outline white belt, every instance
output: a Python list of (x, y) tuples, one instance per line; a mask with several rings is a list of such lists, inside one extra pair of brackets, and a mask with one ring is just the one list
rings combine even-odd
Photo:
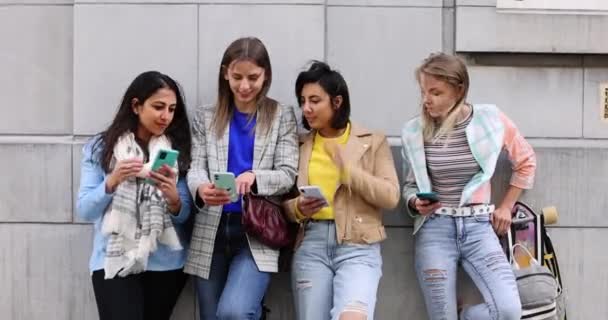
[(465, 217), (481, 215), (489, 214), (493, 212), (495, 208), (495, 205), (482, 204), (481, 205), (477, 205), (466, 207), (460, 207), (456, 208), (450, 207), (441, 207), (436, 210), (434, 214), (442, 215), (446, 215), (456, 217)]

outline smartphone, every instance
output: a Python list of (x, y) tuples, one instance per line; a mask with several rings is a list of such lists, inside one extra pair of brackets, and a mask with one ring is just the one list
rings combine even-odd
[(320, 187), (316, 186), (302, 186), (298, 188), (301, 194), (305, 196), (305, 197), (323, 200), (325, 204), (324, 207), (329, 206), (329, 203), (325, 197), (322, 193)]
[[(151, 171), (156, 171), (160, 169), (164, 165), (171, 167), (175, 167), (179, 155), (179, 151), (171, 149), (160, 149), (156, 155), (151, 167)], [(154, 181), (148, 178), (146, 181), (147, 183), (154, 184)]]
[(430, 201), (430, 203), (435, 203), (439, 201), (439, 196), (437, 193), (433, 192), (420, 192), (416, 193), (416, 195), (419, 199), (426, 200)]
[(212, 174), (214, 184), (216, 188), (225, 190), (229, 193), (231, 198), (231, 202), (236, 202), (238, 199), (238, 194), (236, 188), (235, 175), (230, 172), (217, 172)]

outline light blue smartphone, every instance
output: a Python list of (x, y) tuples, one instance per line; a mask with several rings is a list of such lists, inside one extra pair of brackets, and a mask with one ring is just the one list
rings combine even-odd
[(212, 175), (214, 184), (216, 188), (225, 190), (229, 193), (231, 198), (231, 202), (236, 202), (238, 199), (238, 194), (236, 188), (235, 175), (230, 172), (217, 172)]
[[(157, 153), (151, 168), (151, 171), (156, 171), (160, 169), (164, 165), (171, 167), (175, 167), (179, 155), (179, 151), (171, 149), (160, 149)], [(146, 181), (147, 183), (154, 184), (154, 180), (147, 178)]]
[(330, 206), (327, 200), (323, 194), (322, 195), (322, 190), (317, 186), (302, 186), (298, 188), (301, 194), (305, 197), (307, 197), (322, 200), (324, 203), (324, 207)]

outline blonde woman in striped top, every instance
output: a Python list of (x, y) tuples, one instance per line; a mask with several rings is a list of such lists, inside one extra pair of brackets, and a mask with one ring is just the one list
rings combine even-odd
[[(479, 319), (510, 320), (520, 319), (521, 307), (513, 273), (496, 236), (506, 233), (511, 223), (511, 209), (523, 190), (532, 187), (536, 164), (534, 152), (509, 118), (493, 105), (475, 105), (465, 102), (469, 86), (469, 78), (465, 64), (460, 58), (441, 53), (431, 55), (417, 70), (416, 74), (422, 94), (422, 115), (407, 122), (402, 133), (403, 154), (408, 171), (403, 194), (410, 214), (415, 217), (415, 263), (418, 280), (423, 293), (429, 318), (433, 320), (446, 319)], [(513, 172), (508, 189), (501, 203), (496, 206), (490, 203), (490, 179), (494, 173), (499, 154), (505, 150), (512, 164)], [(462, 308), (457, 307), (456, 284), (458, 265), (462, 265), (483, 295), (484, 303)], [(432, 201), (422, 198), (419, 192), (434, 192), (438, 197)]]

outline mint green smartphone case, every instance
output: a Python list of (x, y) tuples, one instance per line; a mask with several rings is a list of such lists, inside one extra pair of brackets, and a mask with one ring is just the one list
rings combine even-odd
[(236, 185), (235, 178), (234, 174), (230, 172), (217, 172), (212, 175), (214, 183), (217, 188), (225, 190), (229, 192), (231, 197), (231, 201), (235, 203), (238, 199), (238, 194), (236, 189)]
[[(179, 151), (170, 149), (160, 149), (157, 154), (152, 165), (151, 170), (156, 171), (166, 164), (170, 167), (174, 167), (176, 165), (179, 154)], [(154, 184), (154, 181), (150, 179), (146, 179), (146, 183)]]

